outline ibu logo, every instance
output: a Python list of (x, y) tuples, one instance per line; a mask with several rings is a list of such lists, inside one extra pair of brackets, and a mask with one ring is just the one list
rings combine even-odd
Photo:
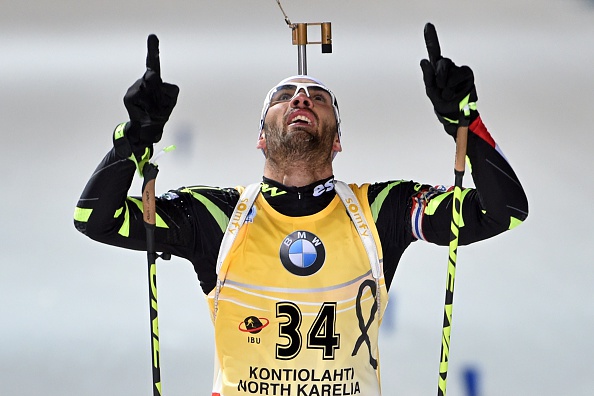
[(323, 243), (314, 233), (299, 230), (292, 233), (285, 237), (280, 247), (279, 256), (284, 267), (293, 274), (301, 276), (306, 276), (314, 274), (323, 266), (325, 259), (325, 248)]

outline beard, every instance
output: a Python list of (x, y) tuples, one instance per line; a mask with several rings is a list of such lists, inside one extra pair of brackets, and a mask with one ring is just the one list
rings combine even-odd
[(323, 163), (332, 159), (332, 149), (335, 136), (337, 132), (335, 127), (327, 125), (320, 125), (318, 134), (311, 134), (306, 129), (294, 128), (290, 131), (285, 128), (274, 125), (264, 125), (263, 129), (266, 136), (267, 154), (267, 158), (277, 164), (300, 162), (313, 164), (318, 163)]

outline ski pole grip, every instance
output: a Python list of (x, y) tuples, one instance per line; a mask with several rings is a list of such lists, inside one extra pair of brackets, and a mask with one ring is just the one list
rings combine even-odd
[(154, 164), (147, 162), (143, 168), (143, 173), (144, 177), (142, 189), (143, 217), (146, 226), (154, 227), (156, 223), (156, 214), (155, 191), (155, 182), (158, 171), (158, 167)]
[(458, 173), (464, 174), (465, 169), (466, 155), (467, 151), (468, 131), (468, 125), (463, 125), (458, 127), (457, 131), (456, 142), (455, 167), (454, 165), (455, 172), (460, 172)]

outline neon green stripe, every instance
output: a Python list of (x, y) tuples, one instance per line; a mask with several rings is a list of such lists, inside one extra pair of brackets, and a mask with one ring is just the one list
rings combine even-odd
[(387, 185), (378, 195), (370, 206), (374, 222), (376, 222), (380, 210), (391, 189), (396, 186), (402, 183), (402, 181), (397, 181)]
[[(119, 209), (115, 212), (114, 219), (120, 216), (123, 211), (124, 215), (124, 219), (122, 225), (117, 233), (125, 237), (129, 237), (130, 227), (130, 217), (128, 205), (128, 202), (134, 203), (139, 209), (142, 213), (143, 209), (142, 201), (139, 199), (131, 197), (127, 197), (125, 204), (125, 206)], [(169, 228), (161, 216), (157, 214), (156, 217), (156, 226), (162, 228)]]
[[(427, 205), (425, 209), (424, 213), (428, 215), (433, 215), (436, 211), (439, 205), (448, 197), (454, 193), (451, 191), (446, 193), (438, 195), (430, 200)], [(463, 205), (464, 198), (472, 189), (463, 189), (461, 196), (461, 205)], [(463, 227), (464, 223), (462, 215), (460, 215), (460, 220), (459, 227)]]
[(213, 217), (219, 226), (222, 232), (225, 232), (227, 226), (229, 222), (228, 216), (216, 205), (211, 201), (204, 196), (200, 194), (192, 189), (187, 188), (182, 190), (182, 192), (190, 193), (193, 197), (202, 203)]
[(451, 195), (453, 195), (453, 191), (452, 191), (438, 195), (430, 200), (425, 208), (424, 213), (427, 215), (433, 215), (436, 211), (438, 207), (442, 202), (445, 199)]
[(510, 230), (516, 227), (522, 223), (522, 221), (516, 218), (512, 217), (510, 217), (510, 223), (509, 230)]
[(460, 217), (459, 226), (461, 228), (465, 226), (463, 216), (462, 214), (463, 202), (467, 194), (471, 191), (473, 191), (470, 189), (466, 189), (462, 190), (460, 213)]
[(467, 155), (465, 158), (466, 165), (468, 169), (469, 172), (472, 173), (472, 164), (469, 157)]
[(468, 107), (469, 105), (470, 94), (469, 94), (459, 102), (459, 110), (464, 113), (465, 116), (468, 116), (470, 113), (470, 111)]
[(117, 140), (124, 137), (124, 131), (126, 124), (126, 122), (125, 122), (116, 126), (115, 130), (114, 131), (114, 140)]
[[(169, 227), (158, 213), (156, 213), (156, 226), (162, 228), (169, 228)], [(142, 213), (143, 211), (143, 204), (141, 200), (136, 198), (130, 197), (128, 197), (128, 200), (134, 203), (139, 208)]]
[(122, 208), (118, 210), (121, 215), (122, 209), (124, 212), (124, 220), (118, 232), (118, 234), (123, 235), (121, 236), (128, 237), (129, 235), (129, 225), (130, 227), (129, 219), (129, 215), (128, 204), (129, 203), (125, 202), (125, 206)]
[(261, 191), (264, 193), (269, 192), (273, 198), (279, 195), (283, 195), (287, 193), (286, 191), (279, 191), (277, 187), (271, 187), (267, 184), (266, 183), (262, 183)]
[(76, 207), (74, 213), (74, 220), (81, 222), (87, 222), (93, 210), (93, 209), (84, 208)]
[(137, 160), (136, 156), (133, 154), (128, 158), (131, 160), (135, 163), (138, 173), (140, 177), (143, 177), (143, 169), (145, 164), (150, 161), (151, 152), (150, 148), (146, 147), (144, 153), (140, 159), (141, 160)]
[(135, 198), (131, 197), (127, 197), (127, 201), (129, 201), (133, 203), (138, 207), (141, 212), (143, 212), (143, 207), (142, 200), (140, 199)]

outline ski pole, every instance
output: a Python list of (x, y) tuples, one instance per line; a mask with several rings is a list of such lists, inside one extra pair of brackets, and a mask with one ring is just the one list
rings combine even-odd
[(158, 168), (154, 163), (147, 162), (143, 168), (143, 173), (144, 177), (142, 189), (143, 215), (146, 233), (148, 273), (149, 297), (149, 303), (151, 338), (152, 373), (153, 385), (153, 396), (161, 396), (161, 391), (160, 369), (159, 356), (159, 338), (158, 315), (156, 269), (156, 260), (158, 256), (155, 247), (156, 210), (155, 199), (155, 180), (158, 173)]
[[(166, 152), (172, 151), (175, 147), (173, 145), (165, 148), (155, 155), (152, 160), (147, 162), (142, 165), (142, 173), (143, 179), (142, 192), (143, 218), (146, 231), (146, 246), (148, 267), (149, 315), (151, 334), (151, 354), (153, 387), (153, 396), (161, 396), (159, 333), (158, 318), (157, 289), (156, 261), (159, 257), (165, 260), (171, 259), (171, 254), (164, 252), (161, 254), (156, 253), (155, 232), (157, 225), (156, 203), (155, 196), (155, 182), (158, 172), (158, 168), (156, 164), (157, 159)], [(161, 81), (160, 74), (159, 41), (156, 35), (150, 34), (147, 40), (147, 54), (146, 63), (147, 71), (153, 71), (158, 76), (158, 80)]]
[[(459, 241), (459, 234), (462, 215), (462, 184), (465, 171), (465, 166), (467, 147), (469, 116), (469, 94), (459, 103), (459, 120), (456, 138), (456, 146), (454, 170), (455, 180), (452, 201), (452, 215), (451, 219), (448, 264), (445, 294), (445, 298), (439, 371), (438, 396), (446, 396), (446, 391), (450, 344), (455, 277), (456, 271), (457, 252)], [(430, 62), (436, 70), (437, 62), (441, 57), (441, 51), (435, 27), (427, 22), (424, 33)]]
[[(153, 396), (161, 396), (161, 389), (159, 347), (158, 311), (157, 296), (156, 263), (157, 256), (155, 244), (156, 214), (155, 189), (155, 181), (158, 173), (158, 169), (155, 163), (148, 162), (142, 167), (143, 181), (142, 190), (143, 218), (146, 231), (146, 244), (148, 271), (149, 315), (151, 334), (152, 390), (153, 388)], [(159, 43), (156, 35), (149, 35), (147, 42), (147, 53), (146, 64), (147, 70), (152, 70), (160, 76), (160, 64), (158, 47)]]
[(147, 162), (143, 167), (143, 182), (142, 191), (143, 217), (146, 234), (148, 273), (150, 326), (151, 332), (151, 347), (152, 367), (153, 389), (153, 396), (161, 396), (161, 390), (159, 344), (158, 305), (157, 302), (157, 284), (156, 259), (161, 258), (168, 261), (172, 256), (168, 253), (157, 254), (156, 250), (155, 241), (156, 217), (155, 184), (156, 177), (158, 173), (157, 159), (164, 153), (174, 150), (175, 146), (172, 145), (165, 148), (155, 155), (151, 162)]
[(464, 126), (459, 126), (457, 130), (456, 147), (456, 156), (454, 169), (455, 177), (455, 181), (453, 195), (452, 216), (450, 232), (448, 267), (445, 296), (444, 313), (442, 332), (442, 338), (440, 367), (438, 391), (438, 396), (446, 396), (446, 391), (451, 331), (455, 276), (456, 272), (457, 251), (459, 239), (459, 231), (461, 220), (462, 184), (463, 177), (465, 170), (465, 162), (468, 128), (467, 124)]

